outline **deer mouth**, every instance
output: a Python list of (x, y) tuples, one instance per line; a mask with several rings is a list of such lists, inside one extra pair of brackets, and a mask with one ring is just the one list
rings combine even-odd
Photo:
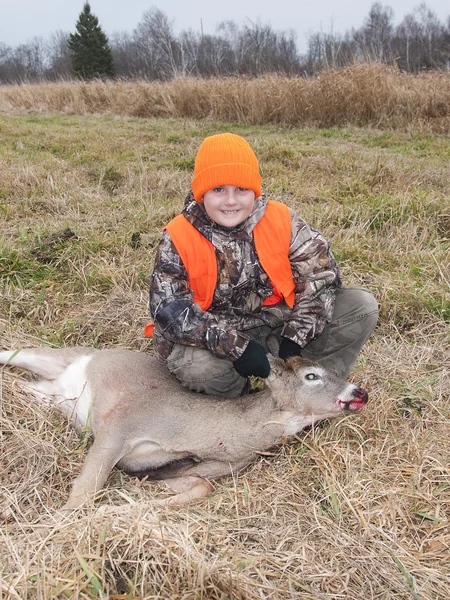
[(368, 401), (368, 394), (364, 389), (357, 387), (352, 391), (350, 397), (344, 400), (338, 398), (338, 403), (345, 411), (349, 411), (356, 412), (364, 408)]

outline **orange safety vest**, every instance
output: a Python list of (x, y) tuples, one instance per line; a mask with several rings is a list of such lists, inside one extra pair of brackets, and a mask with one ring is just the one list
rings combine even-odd
[[(265, 214), (253, 229), (253, 235), (258, 258), (264, 270), (268, 276), (273, 289), (273, 294), (262, 303), (267, 306), (275, 304), (284, 299), (288, 306), (293, 307), (295, 296), (295, 287), (289, 257), (289, 251), (291, 232), (291, 218), (289, 209), (286, 205), (269, 200)], [(213, 245), (182, 215), (177, 215), (165, 228), (168, 232), (177, 251), (180, 256), (189, 276), (189, 283), (194, 295), (194, 300), (203, 310), (207, 310), (211, 306), (218, 276), (217, 262)], [(149, 323), (144, 330), (144, 334), (148, 337), (152, 336), (154, 327), (153, 323)]]

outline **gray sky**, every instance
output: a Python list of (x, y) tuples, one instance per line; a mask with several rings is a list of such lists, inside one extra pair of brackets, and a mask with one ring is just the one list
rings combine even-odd
[[(228, 0), (218, 2), (210, 0), (90, 0), (91, 7), (105, 32), (109, 35), (116, 31), (132, 31), (140, 20), (144, 12), (152, 6), (157, 6), (173, 21), (176, 32), (189, 28), (200, 32), (202, 22), (204, 33), (214, 33), (216, 25), (221, 21), (231, 19), (242, 25), (246, 19), (268, 23), (277, 31), (293, 29), (297, 35), (297, 44), (300, 51), (305, 52), (307, 33), (333, 30), (341, 33), (352, 27), (360, 27), (372, 4), (372, 0)], [(36, 36), (48, 39), (55, 30), (73, 31), (85, 0), (0, 0), (0, 42), (15, 46)], [(420, 0), (392, 0), (381, 2), (394, 10), (395, 24), (419, 5)], [(428, 0), (426, 4), (444, 24), (450, 15), (450, 3), (446, 0)]]

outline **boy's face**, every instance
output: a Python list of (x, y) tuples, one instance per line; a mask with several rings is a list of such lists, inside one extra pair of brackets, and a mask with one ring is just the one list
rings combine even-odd
[(204, 194), (203, 199), (205, 209), (209, 217), (219, 225), (227, 227), (233, 227), (243, 222), (251, 213), (254, 207), (255, 195), (253, 191), (248, 189), (230, 185), (224, 185), (209, 190)]

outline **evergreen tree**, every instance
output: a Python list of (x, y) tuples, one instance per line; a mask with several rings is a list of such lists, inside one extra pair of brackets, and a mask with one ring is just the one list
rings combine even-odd
[(74, 72), (82, 79), (91, 79), (97, 77), (114, 77), (114, 68), (112, 54), (107, 37), (101, 28), (97, 17), (91, 11), (90, 3), (86, 1), (80, 14), (76, 26), (77, 32), (70, 35), (67, 43), (72, 55), (72, 67)]

